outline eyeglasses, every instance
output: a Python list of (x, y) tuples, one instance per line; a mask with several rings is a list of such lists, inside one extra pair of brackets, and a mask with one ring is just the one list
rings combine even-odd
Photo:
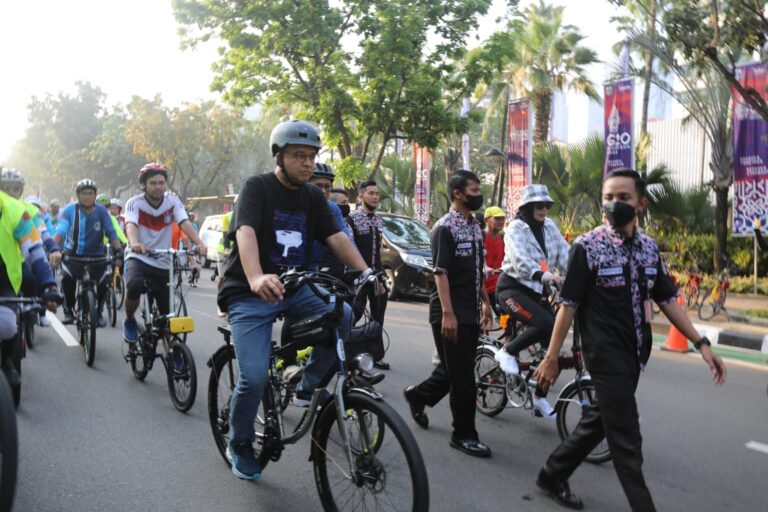
[(553, 203), (547, 202), (536, 202), (538, 203), (534, 203), (534, 208), (543, 210), (544, 209), (548, 210), (552, 208)]
[(300, 152), (296, 152), (292, 153), (286, 153), (293, 158), (302, 162), (308, 161), (313, 163), (317, 157), (317, 153), (307, 154)]

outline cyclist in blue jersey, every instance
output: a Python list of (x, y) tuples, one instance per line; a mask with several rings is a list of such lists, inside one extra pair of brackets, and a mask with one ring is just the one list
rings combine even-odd
[[(86, 178), (77, 183), (76, 191), (78, 202), (67, 205), (60, 213), (55, 236), (57, 243), (61, 244), (63, 239), (65, 253), (81, 257), (105, 257), (104, 236), (106, 236), (115, 250), (121, 250), (121, 244), (114, 229), (110, 214), (104, 206), (96, 203), (97, 187), (94, 181)], [(72, 309), (75, 302), (76, 280), (82, 273), (82, 265), (68, 261), (62, 264), (62, 286), (65, 297), (64, 324), (75, 322)], [(102, 313), (103, 304), (106, 296), (107, 283), (106, 263), (91, 266), (92, 275), (99, 276), (98, 287), (98, 308), (97, 327), (103, 327), (107, 325)]]

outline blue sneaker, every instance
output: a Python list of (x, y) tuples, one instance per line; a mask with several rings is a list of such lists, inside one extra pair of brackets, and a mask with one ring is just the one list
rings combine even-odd
[(253, 445), (249, 442), (244, 442), (233, 445), (227, 446), (227, 456), (232, 462), (232, 473), (239, 478), (249, 480), (255, 480), (261, 477), (262, 468), (255, 456)]
[(137, 322), (135, 318), (129, 318), (124, 320), (123, 329), (124, 340), (128, 343), (132, 344), (137, 342), (139, 337), (138, 326)]
[(185, 372), (185, 366), (183, 358), (180, 352), (170, 352), (162, 354), (163, 359), (167, 364), (169, 357), (173, 362), (173, 367), (175, 372), (180, 374)]

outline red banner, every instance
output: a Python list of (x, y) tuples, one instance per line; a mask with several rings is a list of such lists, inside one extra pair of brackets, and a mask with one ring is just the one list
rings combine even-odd
[[(733, 137), (734, 183), (733, 232), (734, 236), (751, 236), (754, 231), (753, 224), (755, 218), (760, 219), (764, 233), (768, 220), (768, 124), (757, 112), (750, 108), (736, 89), (732, 87), (733, 105)], [(735, 74), (741, 85), (747, 90), (753, 89), (758, 92), (763, 99), (768, 100), (768, 63), (758, 63), (737, 68)]]
[(531, 104), (529, 99), (521, 99), (509, 103), (508, 124), (508, 152), (507, 156), (508, 166), (507, 192), (504, 206), (510, 219), (514, 216), (520, 202), (523, 188), (531, 183), (531, 159), (532, 155), (531, 128)]
[(414, 198), (414, 217), (428, 224), (430, 215), (430, 172), (432, 160), (432, 156), (428, 149), (419, 146), (415, 141), (413, 146), (415, 174)]
[(633, 169), (633, 139), (632, 104), (633, 80), (630, 78), (607, 84), (604, 88), (604, 113), (605, 147), (604, 174), (608, 174), (619, 169)]

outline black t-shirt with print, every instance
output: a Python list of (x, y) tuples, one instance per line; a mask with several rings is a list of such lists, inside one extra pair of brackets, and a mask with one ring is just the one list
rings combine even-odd
[(274, 173), (251, 176), (243, 184), (236, 204), (227, 237), (233, 242), (231, 254), (225, 267), (222, 285), (218, 294), (219, 307), (223, 310), (234, 299), (252, 294), (242, 266), (235, 233), (239, 227), (247, 225), (254, 229), (259, 247), (259, 257), (262, 270), (264, 274), (278, 274), (291, 267), (305, 268), (309, 259), (313, 240), (324, 241), (339, 230), (321, 190), (316, 187), (305, 185), (297, 189), (290, 189), (281, 184)]
[[(458, 324), (479, 325), (479, 291), (482, 284), (483, 252), (483, 235), (479, 225), (474, 219), (466, 219), (459, 211), (452, 210), (437, 222), (431, 233), (431, 244), (435, 273), (445, 273), (448, 278), (451, 301)], [(436, 287), (430, 298), (429, 322), (434, 324), (442, 322), (442, 307)]]

